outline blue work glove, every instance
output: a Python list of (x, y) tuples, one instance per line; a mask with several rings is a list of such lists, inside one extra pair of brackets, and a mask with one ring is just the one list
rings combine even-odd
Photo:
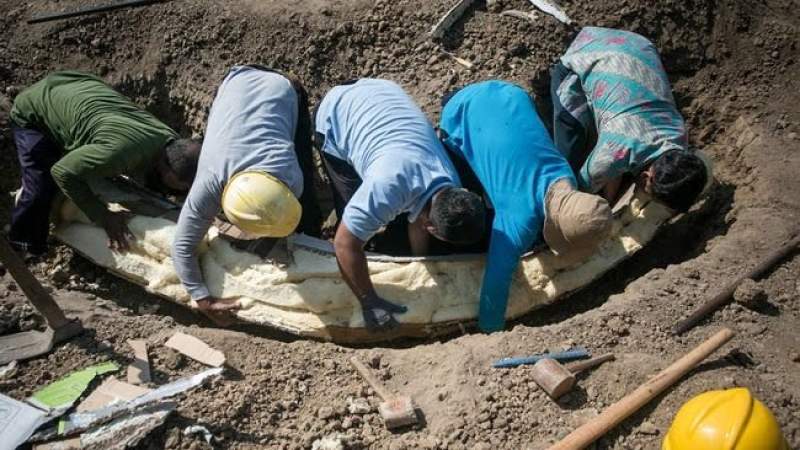
[(381, 298), (375, 292), (360, 300), (364, 322), (368, 331), (381, 331), (390, 330), (400, 325), (392, 314), (402, 314), (408, 311), (405, 306), (395, 304)]

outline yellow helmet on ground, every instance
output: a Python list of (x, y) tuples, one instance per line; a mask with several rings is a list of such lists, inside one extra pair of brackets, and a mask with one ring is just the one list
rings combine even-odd
[(706, 392), (695, 397), (683, 405), (677, 414), (663, 442), (662, 450), (790, 450), (775, 418), (765, 405), (753, 397), (747, 388), (735, 388), (733, 389)]
[(223, 211), (230, 222), (245, 231), (263, 237), (286, 237), (294, 231), (300, 220), (302, 209), (298, 200), (286, 185), (272, 175), (263, 171), (244, 171), (236, 174), (228, 182), (223, 192), (221, 202)]

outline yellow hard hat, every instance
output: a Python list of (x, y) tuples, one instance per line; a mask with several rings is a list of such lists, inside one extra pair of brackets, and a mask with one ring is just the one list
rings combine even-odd
[(263, 171), (244, 171), (238, 173), (231, 178), (224, 189), (221, 202), (224, 213), (230, 222), (248, 233), (264, 237), (286, 237), (294, 231), (300, 220), (302, 209), (298, 200), (286, 185), (270, 174)]
[(663, 441), (662, 450), (790, 450), (775, 418), (765, 405), (753, 397), (747, 388), (735, 388), (726, 390), (710, 391), (696, 396), (681, 407)]

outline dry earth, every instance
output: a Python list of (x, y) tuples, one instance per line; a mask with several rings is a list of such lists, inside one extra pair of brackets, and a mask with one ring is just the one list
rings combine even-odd
[[(432, 449), (543, 448), (593, 416), (720, 327), (729, 325), (740, 333), (734, 342), (596, 444), (597, 449), (656, 449), (680, 404), (705, 390), (746, 385), (775, 412), (792, 447), (800, 449), (800, 257), (789, 258), (763, 280), (751, 284), (737, 296), (766, 295), (768, 304), (757, 312), (732, 304), (683, 337), (670, 337), (668, 327), (800, 227), (800, 79), (798, 75), (800, 4), (797, 0), (563, 0), (566, 10), (580, 24), (619, 27), (642, 33), (657, 44), (674, 83), (677, 100), (690, 125), (692, 144), (708, 151), (717, 163), (718, 182), (707, 200), (666, 227), (652, 245), (587, 289), (509, 326), (509, 331), (488, 336), (474, 332), (435, 340), (394, 343), (387, 348), (359, 349), (303, 340), (263, 330), (222, 330), (159, 301), (57, 246), (36, 271), (70, 313), (82, 317), (90, 331), (44, 357), (22, 363), (13, 375), (0, 381), (1, 392), (20, 398), (77, 368), (108, 359), (127, 365), (132, 356), (126, 338), (148, 339), (157, 384), (199, 371), (200, 366), (159, 345), (177, 328), (203, 338), (227, 354), (230, 366), (224, 377), (181, 398), (178, 412), (139, 448), (208, 449), (202, 438), (182, 435), (187, 424), (202, 423), (214, 432), (213, 448), (311, 448), (319, 438), (331, 437), (345, 448)], [(362, 76), (388, 77), (403, 84), (435, 120), (441, 93), (474, 80), (498, 77), (521, 83), (546, 106), (547, 70), (575, 31), (540, 13), (534, 23), (498, 14), (506, 9), (532, 10), (525, 0), (504, 0), (472, 8), (444, 38), (443, 48), (476, 64), (471, 72), (443, 54), (425, 37), (428, 29), (449, 6), (450, 1), (238, 0), (176, 0), (146, 8), (30, 26), (24, 20), (37, 13), (69, 9), (89, 3), (81, 0), (0, 1), (0, 101), (7, 104), (19, 90), (54, 69), (75, 68), (98, 73), (185, 134), (201, 133), (214, 88), (232, 63), (257, 62), (293, 71), (306, 81), (315, 102), (337, 81)], [(593, 353), (614, 352), (619, 359), (581, 377), (578, 389), (555, 404), (533, 385), (529, 369), (492, 370), (491, 360), (573, 345), (586, 345)], [(358, 415), (347, 410), (352, 398), (378, 402), (346, 362), (354, 353), (371, 362), (391, 389), (413, 395), (424, 413), (426, 426), (399, 433), (385, 431), (375, 411)], [(8, 276), (0, 281), (0, 332), (5, 333), (42, 326)], [(0, 122), (0, 188), (5, 192), (15, 188), (17, 172), (13, 145), (3, 116)], [(0, 212), (7, 221), (10, 200), (5, 199)]]

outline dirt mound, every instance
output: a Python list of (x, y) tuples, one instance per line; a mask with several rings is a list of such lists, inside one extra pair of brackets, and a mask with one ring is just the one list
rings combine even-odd
[[(149, 340), (158, 384), (199, 370), (199, 366), (160, 346), (175, 329), (185, 329), (226, 352), (232, 369), (221, 380), (182, 399), (177, 414), (141, 448), (209, 448), (200, 436), (183, 436), (185, 426), (200, 422), (214, 432), (216, 448), (310, 448), (323, 437), (346, 448), (436, 449), (543, 448), (621, 397), (660, 368), (724, 324), (740, 331), (735, 343), (603, 439), (596, 448), (657, 448), (676, 409), (691, 396), (709, 389), (746, 385), (775, 412), (793, 449), (800, 446), (800, 331), (796, 325), (800, 316), (800, 258), (789, 259), (758, 284), (769, 307), (753, 310), (734, 304), (713, 315), (713, 321), (677, 339), (668, 334), (669, 326), (797, 229), (800, 206), (800, 81), (797, 77), (800, 35), (797, 1), (691, 0), (562, 0), (563, 7), (579, 24), (620, 27), (641, 33), (656, 42), (674, 84), (676, 98), (690, 126), (691, 143), (708, 151), (716, 162), (718, 179), (710, 196), (687, 215), (676, 218), (648, 248), (591, 287), (558, 304), (517, 321), (510, 331), (491, 335), (469, 334), (440, 341), (406, 342), (401, 348), (355, 349), (273, 335), (212, 329), (203, 319), (175, 310), (59, 248), (38, 270), (70, 312), (84, 318), (91, 331), (43, 358), (22, 363), (14, 376), (0, 381), (3, 392), (19, 398), (76, 368), (109, 359), (125, 364), (133, 357), (124, 340), (138, 337)], [(512, 80), (529, 89), (547, 115), (547, 70), (577, 30), (539, 12), (534, 22), (498, 14), (506, 9), (533, 10), (526, 0), (500, 0), (477, 4), (436, 44), (425, 33), (451, 5), (449, 1), (401, 0), (228, 1), (176, 0), (145, 8), (39, 25), (24, 24), (32, 14), (87, 5), (85, 0), (0, 1), (5, 14), (0, 19), (0, 104), (8, 103), (19, 90), (54, 69), (75, 68), (98, 73), (187, 135), (201, 132), (216, 85), (231, 64), (256, 62), (292, 71), (305, 80), (315, 103), (335, 82), (367, 75), (397, 80), (413, 94), (433, 120), (438, 115), (440, 95), (465, 83), (495, 77)], [(595, 353), (614, 352), (619, 360), (580, 378), (578, 389), (555, 404), (536, 388), (527, 368), (501, 371), (488, 367), (494, 359), (575, 345), (586, 345)], [(352, 353), (370, 361), (391, 389), (413, 395), (426, 415), (427, 427), (398, 434), (386, 432), (374, 408), (378, 400), (346, 364)], [(4, 332), (40, 326), (9, 278), (0, 281), (0, 320)], [(16, 161), (10, 134), (0, 132), (0, 191), (16, 189)], [(475, 64), (470, 71), (442, 52), (440, 48)], [(7, 219), (9, 202), (2, 201), (0, 215)]]

